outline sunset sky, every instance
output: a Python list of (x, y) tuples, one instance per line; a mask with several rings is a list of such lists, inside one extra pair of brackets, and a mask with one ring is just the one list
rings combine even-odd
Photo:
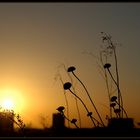
[[(21, 116), (27, 125), (32, 125), (32, 127), (41, 127), (40, 118), (39, 116), (47, 116), (48, 127), (52, 126), (52, 114), (57, 112), (56, 108), (57, 108), (61, 105), (66, 106), (62, 83), (57, 76), (58, 72), (60, 73), (63, 80), (65, 82), (69, 81), (69, 78), (63, 67), (63, 63), (66, 67), (74, 65), (77, 68), (75, 72), (85, 84), (101, 115), (106, 124), (105, 116), (108, 115), (108, 98), (105, 83), (99, 71), (97, 64), (97, 59), (88, 53), (90, 52), (96, 56), (99, 56), (99, 52), (102, 44), (100, 32), (105, 32), (111, 34), (113, 42), (118, 43), (117, 50), (118, 61), (119, 65), (120, 85), (124, 102), (124, 106), (128, 114), (128, 116), (134, 118), (134, 122), (140, 122), (140, 61), (140, 45), (140, 3), (0, 3), (0, 83), (0, 104), (6, 98), (12, 98), (15, 105), (15, 111), (21, 114)], [(69, 104), (70, 115), (70, 119), (74, 118), (78, 119), (76, 109), (74, 96), (68, 91), (66, 91)], [(85, 102), (92, 112), (92, 108), (87, 97), (76, 79), (72, 75), (78, 95), (83, 98)], [(82, 122), (82, 127), (92, 127), (92, 123), (87, 117), (84, 109), (80, 102), (78, 102), (81, 114)]]

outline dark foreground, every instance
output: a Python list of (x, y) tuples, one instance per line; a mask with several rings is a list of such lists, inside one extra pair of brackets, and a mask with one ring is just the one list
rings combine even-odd
[(25, 129), (24, 133), (22, 132), (18, 133), (20, 132), (2, 132), (0, 133), (0, 137), (49, 137), (47, 138), (54, 137), (86, 137), (140, 137), (140, 129), (136, 128), (127, 129), (123, 129), (107, 128), (103, 128), (85, 129), (70, 129), (66, 128), (64, 129), (48, 129), (44, 130), (38, 129)]

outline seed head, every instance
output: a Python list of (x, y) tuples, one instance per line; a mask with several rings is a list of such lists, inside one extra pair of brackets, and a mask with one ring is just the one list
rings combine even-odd
[(90, 112), (86, 115), (89, 116), (93, 115), (92, 114), (92, 112)]
[(64, 89), (67, 90), (71, 88), (72, 84), (70, 82), (66, 82), (63, 86)]
[(69, 67), (67, 71), (70, 72), (72, 72), (76, 70), (77, 69), (73, 66)]
[(116, 104), (117, 103), (112, 103), (111, 102), (110, 107), (114, 107)]
[(57, 110), (61, 113), (63, 113), (63, 112), (65, 108), (63, 106), (59, 106), (56, 110)]
[(120, 113), (122, 111), (119, 109), (115, 109), (114, 112), (116, 113)]
[(76, 123), (77, 121), (77, 119), (72, 119), (71, 123)]
[(111, 102), (112, 102), (116, 101), (117, 97), (116, 96), (112, 96), (114, 97), (111, 97)]
[(107, 69), (111, 67), (111, 64), (110, 63), (106, 63), (104, 66), (105, 70), (107, 67)]

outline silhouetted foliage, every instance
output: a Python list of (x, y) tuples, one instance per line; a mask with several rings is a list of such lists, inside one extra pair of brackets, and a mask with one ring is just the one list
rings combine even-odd
[[(112, 38), (110, 35), (103, 32), (101, 32), (102, 36), (102, 41), (104, 45), (102, 51), (100, 51), (100, 58), (97, 60), (100, 60), (101, 64), (102, 65), (99, 65), (101, 69), (104, 74), (103, 77), (106, 83), (107, 90), (108, 94), (109, 104), (110, 114), (108, 118), (108, 124), (111, 119), (114, 119), (114, 116), (112, 116), (112, 107), (115, 114), (116, 114), (116, 118), (115, 119), (121, 119), (123, 120), (119, 122), (124, 122), (126, 121), (128, 117), (126, 112), (124, 108), (123, 107), (123, 101), (120, 88), (119, 76), (118, 67), (118, 63), (116, 49), (116, 45), (113, 43)], [(87, 118), (88, 116), (91, 120), (94, 126), (95, 127), (100, 126), (98, 125), (105, 127), (104, 123), (94, 103), (91, 98), (89, 93), (85, 85), (84, 84), (75, 73), (76, 69), (77, 70), (75, 66), (70, 66), (67, 68), (67, 72), (73, 75), (79, 82), (83, 87), (91, 102), (100, 120), (99, 122), (95, 117), (91, 116), (93, 115), (93, 113), (89, 111), (86, 105), (82, 99), (77, 95), (76, 96), (75, 92), (70, 88), (74, 86), (73, 85), (72, 81), (64, 83), (63, 86), (64, 90), (67, 90), (75, 96), (82, 104), (86, 110), (87, 112)], [(114, 65), (108, 61), (108, 57), (112, 57), (113, 55), (114, 61)], [(123, 115), (123, 113), (125, 113), (127, 118), (125, 119)], [(77, 122), (77, 118), (75, 121), (74, 119), (70, 122)], [(115, 65), (115, 72), (112, 72), (112, 71), (114, 67)], [(114, 89), (112, 89), (112, 83)], [(92, 55), (91, 52), (90, 55)], [(113, 62), (112, 60), (111, 62)], [(115, 95), (116, 94), (118, 95)]]
[(73, 72), (72, 73), (75, 77), (80, 83), (82, 85), (86, 92), (90, 100), (90, 101), (92, 104), (101, 122), (104, 127), (104, 124), (100, 115), (93, 101), (92, 102), (92, 98), (91, 98), (89, 93), (83, 82), (78, 78), (74, 72), (76, 69), (74, 66), (70, 66), (70, 68), (69, 66), (67, 71), (69, 72)]

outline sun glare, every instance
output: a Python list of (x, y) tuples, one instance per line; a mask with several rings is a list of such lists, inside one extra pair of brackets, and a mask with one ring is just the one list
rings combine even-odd
[(13, 103), (12, 99), (5, 99), (2, 104), (2, 108), (5, 109), (12, 110), (14, 107), (14, 101)]
[(0, 107), (3, 109), (14, 110), (16, 112), (21, 112), (24, 108), (24, 100), (20, 91), (11, 89), (3, 89), (5, 90), (0, 90)]

